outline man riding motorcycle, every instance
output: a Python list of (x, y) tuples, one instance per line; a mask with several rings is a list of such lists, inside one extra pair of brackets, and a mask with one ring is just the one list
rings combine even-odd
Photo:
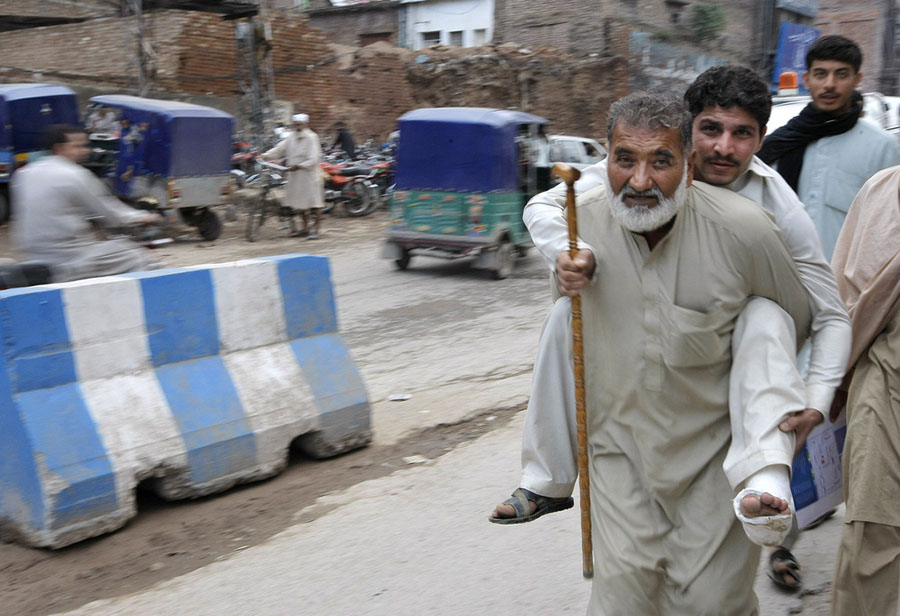
[(54, 283), (148, 269), (151, 264), (147, 250), (129, 239), (113, 239), (101, 241), (96, 238), (95, 226), (114, 227), (156, 223), (162, 220), (159, 215), (131, 208), (110, 195), (100, 180), (79, 164), (89, 155), (88, 137), (84, 129), (73, 125), (53, 125), (44, 133), (44, 146), (51, 154), (21, 169), (14, 175), (11, 186), (14, 214), (11, 226), (11, 234), (15, 246), (24, 259), (44, 263), (50, 268)]

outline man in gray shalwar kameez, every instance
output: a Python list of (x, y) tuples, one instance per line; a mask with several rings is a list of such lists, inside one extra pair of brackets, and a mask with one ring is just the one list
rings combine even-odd
[(95, 227), (119, 227), (137, 224), (151, 224), (160, 220), (159, 215), (131, 208), (110, 195), (99, 179), (79, 164), (89, 153), (87, 134), (77, 126), (51, 126), (45, 135), (45, 146), (50, 155), (16, 172), (11, 183), (13, 218), (11, 225), (12, 240), (24, 260), (43, 262), (50, 267), (54, 283), (142, 270), (150, 264), (147, 249), (128, 239), (98, 240)]

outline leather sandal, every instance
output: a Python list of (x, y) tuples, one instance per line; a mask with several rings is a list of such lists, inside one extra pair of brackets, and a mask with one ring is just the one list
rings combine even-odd
[[(549, 513), (565, 510), (573, 507), (574, 501), (572, 497), (552, 498), (542, 496), (522, 488), (517, 488), (511, 496), (501, 504), (513, 506), (516, 515), (509, 517), (496, 517), (492, 514), (489, 519), (492, 523), (501, 524), (515, 524), (529, 522)], [(535, 503), (536, 509), (532, 513), (529, 502)]]
[[(794, 556), (789, 550), (781, 548), (771, 553), (769, 567), (767, 574), (770, 579), (779, 587), (789, 590), (796, 590), (801, 586), (802, 578), (799, 565)], [(780, 571), (776, 570), (776, 565), (783, 565), (784, 570)]]

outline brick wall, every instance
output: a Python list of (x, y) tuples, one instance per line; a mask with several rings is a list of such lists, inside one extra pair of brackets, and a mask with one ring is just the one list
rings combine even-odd
[[(495, 44), (516, 43), (524, 47), (551, 46), (576, 55), (605, 54), (608, 50), (609, 23), (614, 23), (616, 28), (624, 28), (629, 31), (656, 33), (662, 39), (689, 43), (691, 38), (691, 19), (694, 2), (689, 0), (680, 8), (664, 0), (559, 0), (551, 5), (542, 5), (529, 0), (497, 0), (495, 6)], [(747, 62), (758, 45), (758, 17), (759, 9), (757, 0), (734, 0), (727, 3), (719, 3), (726, 12), (726, 27), (718, 41), (703, 47), (695, 47), (692, 51), (713, 52), (726, 55), (736, 61)], [(679, 13), (678, 23), (673, 23), (672, 13)]]
[[(516, 45), (475, 48), (434, 47), (416, 53), (379, 42), (362, 48), (334, 46), (298, 12), (275, 15), (272, 21), (272, 51), (276, 99), (290, 101), (296, 111), (310, 113), (312, 128), (324, 136), (332, 134), (334, 120), (345, 119), (360, 142), (371, 137), (382, 141), (394, 127), (397, 116), (421, 106), (475, 105), (526, 110), (551, 119), (551, 131), (604, 137), (608, 103), (628, 92), (627, 35), (617, 28), (606, 34), (610, 49), (619, 52), (608, 57), (580, 58), (553, 49), (537, 47), (524, 54)], [(111, 18), (73, 24), (6, 33), (0, 39), (0, 55), (6, 64), (23, 70), (0, 70), (0, 81), (26, 80), (63, 82), (88, 95), (104, 92), (128, 92), (134, 85), (131, 20)], [(233, 113), (242, 94), (238, 86), (234, 22), (223, 21), (219, 16), (194, 12), (168, 11), (148, 15), (155, 53), (151, 96), (186, 100), (216, 106)]]
[(389, 42), (394, 45), (398, 45), (398, 5), (380, 5), (372, 8), (362, 7), (356, 10), (346, 10), (342, 12), (325, 11), (321, 12), (312, 12), (309, 16), (311, 26), (325, 31), (332, 42), (342, 45), (357, 46), (365, 44), (368, 36), (389, 33)]
[[(137, 79), (131, 68), (134, 49), (131, 19), (103, 18), (80, 23), (5, 32), (0, 37), (0, 60), (5, 67), (16, 67), (40, 72), (44, 77), (36, 76), (35, 80), (46, 79), (105, 85), (113, 87), (126, 87)], [(148, 28), (153, 32), (159, 56), (156, 63), (162, 69), (171, 63), (175, 40), (183, 22), (182, 12), (168, 12), (154, 14), (147, 19)], [(0, 78), (8, 80), (31, 73), (9, 69), (0, 69)]]
[(76, 3), (69, 0), (60, 1), (52, 0), (0, 0), (0, 15), (4, 15), (24, 17), (52, 17), (75, 18), (96, 17), (117, 15), (119, 10), (115, 3), (105, 0), (80, 0)]
[(407, 71), (415, 106), (481, 106), (518, 109), (546, 117), (551, 122), (550, 131), (603, 138), (606, 130), (606, 114), (610, 103), (628, 92), (627, 65), (623, 57), (582, 59), (550, 48), (538, 48), (522, 54), (519, 46), (506, 45), (498, 47), (471, 48), (471, 52), (440, 46), (420, 51), (429, 58), (429, 62), (409, 64)]

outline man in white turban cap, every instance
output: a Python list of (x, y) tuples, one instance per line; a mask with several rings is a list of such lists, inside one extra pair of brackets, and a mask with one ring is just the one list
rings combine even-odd
[[(289, 170), (284, 204), (299, 213), (303, 222), (302, 230), (292, 231), (291, 236), (319, 239), (320, 210), (324, 206), (322, 180), (319, 168), (320, 156), (320, 143), (317, 134), (308, 128), (309, 115), (301, 113), (292, 115), (294, 129), (279, 144), (262, 155), (264, 159), (285, 159), (285, 164)], [(310, 228), (310, 213), (312, 218), (312, 224)]]

